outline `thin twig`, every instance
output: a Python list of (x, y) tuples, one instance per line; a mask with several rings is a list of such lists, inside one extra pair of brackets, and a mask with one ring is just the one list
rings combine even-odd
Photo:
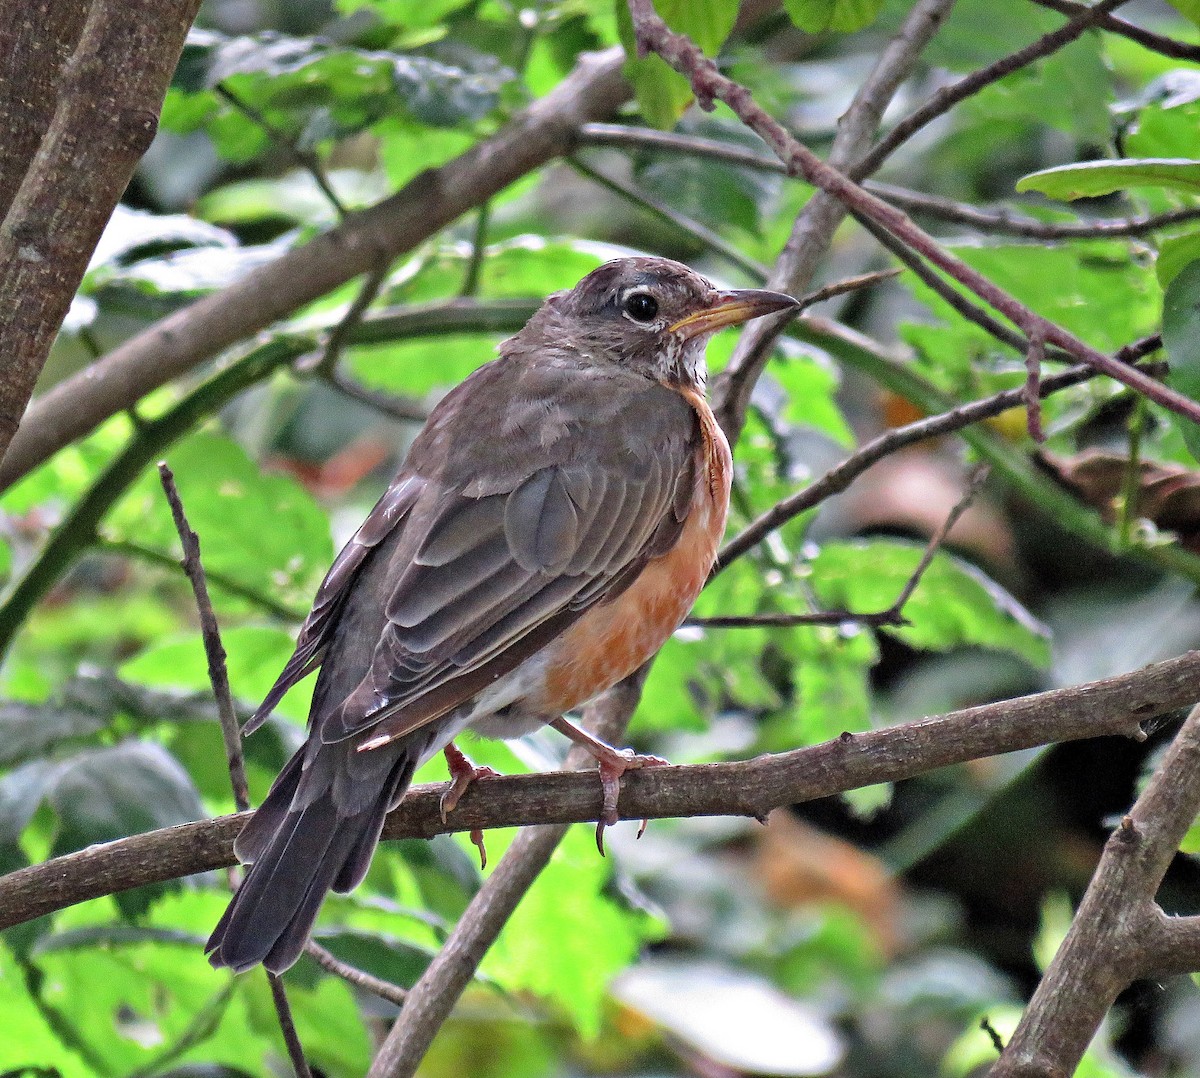
[[(910, 213), (921, 213), (981, 231), (1049, 241), (1100, 238), (1135, 238), (1200, 218), (1200, 207), (1186, 207), (1156, 214), (1122, 218), (1083, 220), (1072, 222), (1049, 222), (1017, 213), (1005, 207), (987, 210), (962, 202), (869, 179), (862, 184), (865, 189)], [(591, 146), (645, 147), (718, 160), (731, 164), (784, 175), (789, 174), (786, 166), (777, 158), (734, 143), (691, 135), (619, 124), (598, 123), (585, 125), (580, 133), (581, 141)]]
[(339, 958), (327, 949), (311, 940), (306, 945), (305, 952), (317, 962), (326, 971), (389, 1002), (402, 1006), (407, 998), (408, 991), (399, 986), (370, 974)]
[(916, 567), (890, 609), (897, 615), (900, 615), (952, 528), (969, 506), (986, 480), (990, 470), (985, 466), (976, 468), (973, 475), (969, 478), (966, 491), (952, 509), (939, 527), (930, 538)]
[(321, 354), (310, 364), (305, 358), (297, 361), (296, 368), (301, 374), (310, 371), (329, 381), (337, 370), (341, 355), (350, 340), (352, 332), (360, 323), (384, 283), (390, 264), (382, 263), (367, 273), (358, 292), (343, 316), (329, 333)]
[(1019, 352), (1024, 353), (1028, 342), (1020, 333), (996, 319), (987, 310), (971, 301), (906, 245), (869, 218), (857, 217), (861, 225), (887, 250), (892, 254), (924, 284), (947, 303), (953, 310), (965, 319), (979, 326), (998, 341)]
[(259, 110), (236, 94), (223, 83), (218, 83), (214, 88), (214, 92), (225, 100), (263, 130), (275, 145), (311, 176), (319, 189), (333, 208), (339, 220), (347, 218), (348, 210), (334, 190), (325, 174), (315, 153), (302, 151), (289, 136), (275, 125)]
[[(289, 606), (269, 594), (245, 584), (223, 573), (210, 569), (205, 569), (208, 582), (220, 590), (245, 601), (282, 620), (300, 622), (307, 616), (308, 610)], [(115, 540), (100, 536), (95, 542), (97, 549), (116, 555), (136, 558), (153, 565), (178, 569), (179, 563), (177, 559), (166, 553), (130, 540)]]
[[(216, 701), (234, 799), (239, 812), (246, 811), (250, 805), (240, 734), (226, 666), (226, 654), (220, 638), (219, 628), (209, 595), (201, 560), (199, 539), (188, 523), (172, 472), (165, 461), (157, 465), (161, 481), (184, 552), (182, 567), (192, 586), (200, 622), (202, 638), (208, 664), (208, 673)], [(272, 998), (285, 1044), (297, 1078), (311, 1078), (311, 1073), (296, 1031), (293, 1017), (283, 984), (277, 975), (264, 970), (270, 985)]]
[[(918, 57), (949, 16), (955, 0), (916, 0), (887, 44), (838, 123), (828, 161), (834, 169), (848, 168), (869, 149), (885, 112), (900, 87), (914, 72)], [(753, 389), (786, 322), (783, 316), (754, 320), (742, 330), (729, 363), (712, 384), (713, 411), (731, 444), (735, 444), (743, 427)], [(768, 281), (768, 287), (794, 295), (808, 291), (820, 261), (825, 255), (846, 212), (842, 203), (831, 194), (817, 190), (797, 216)]]
[[(780, 501), (725, 544), (718, 557), (714, 573), (718, 573), (755, 546), (776, 529), (835, 494), (845, 490), (855, 478), (874, 464), (905, 446), (955, 431), (1023, 404), (1026, 389), (1023, 385), (887, 431), (866, 443), (800, 491)], [(1081, 365), (1040, 381), (1039, 394), (1045, 396), (1094, 377), (1096, 373), (1093, 369)]]
[(1034, 442), (1040, 444), (1045, 442), (1046, 436), (1042, 421), (1040, 385), (1041, 377), (1041, 368), (1046, 358), (1045, 340), (1039, 327), (1034, 327), (1029, 334), (1025, 358), (1027, 376), (1023, 388), (1023, 398), (1026, 410), (1028, 434)]
[[(1148, 30), (1109, 14), (1103, 14), (1095, 21), (1098, 28), (1129, 38), (1150, 50), (1172, 58), (1200, 62), (1200, 46), (1183, 42)], [(1037, 4), (1067, 15), (1076, 15), (1086, 10), (1088, 5), (1072, 0), (1032, 0)]]
[(288, 1055), (297, 1078), (313, 1078), (299, 1038), (291, 1009), (281, 977), (269, 971), (265, 971), (269, 983), (273, 1002)]
[(476, 214), (475, 226), (473, 231), (471, 253), (459, 293), (459, 298), (469, 298), (474, 296), (478, 290), (483, 262), (485, 257), (487, 244), (487, 234), (490, 221), (490, 201), (485, 201), (480, 206)]
[(700, 104), (710, 106), (718, 99), (728, 104), (743, 122), (767, 141), (789, 168), (843, 203), (851, 211), (872, 219), (1017, 325), (1026, 336), (1039, 327), (1046, 340), (1179, 415), (1200, 422), (1200, 403), (1095, 349), (1059, 325), (1033, 311), (968, 264), (949, 253), (902, 212), (875, 197), (794, 139), (786, 129), (757, 104), (747, 89), (722, 74), (717, 67), (688, 37), (671, 31), (654, 10), (651, 0), (629, 0), (640, 52), (653, 51), (688, 78)]
[(188, 523), (172, 472), (166, 461), (157, 464), (160, 478), (182, 546), (184, 555), (181, 565), (191, 584), (199, 617), (202, 638), (208, 666), (208, 673), (216, 701), (234, 799), (238, 812), (251, 807), (239, 727), (226, 667), (226, 656), (209, 594), (201, 561), (199, 539)]
[(869, 613), (858, 613), (847, 610), (832, 610), (797, 613), (766, 612), (749, 615), (690, 616), (683, 623), (688, 626), (723, 629), (767, 627), (778, 628), (813, 626), (839, 626), (853, 624), (872, 627), (887, 627), (907, 624), (907, 619), (890, 609)]
[(873, 173), (900, 146), (919, 130), (964, 100), (976, 94), (985, 87), (1061, 49), (1096, 25), (1097, 20), (1128, 0), (1100, 0), (1095, 4), (1084, 8), (1061, 27), (986, 66), (968, 74), (956, 82), (938, 89), (920, 106), (897, 123), (849, 172), (856, 179)]
[(756, 280), (762, 282), (770, 275), (768, 267), (747, 256), (737, 247), (706, 226), (671, 207), (638, 187), (602, 173), (588, 165), (576, 156), (570, 156), (566, 160), (577, 172), (601, 186), (608, 189), (668, 222)]
[(866, 273), (833, 282), (799, 298), (799, 306), (795, 313), (832, 298), (875, 285), (899, 275), (902, 271), (895, 267)]
[(368, 387), (339, 370), (331, 371), (325, 378), (325, 382), (345, 396), (368, 406), (392, 419), (402, 422), (424, 422), (428, 417), (428, 407), (418, 399)]

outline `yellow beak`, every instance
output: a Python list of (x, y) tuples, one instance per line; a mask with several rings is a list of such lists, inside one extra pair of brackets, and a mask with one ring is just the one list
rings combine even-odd
[(668, 332), (681, 334), (687, 339), (713, 332), (724, 327), (742, 323), (750, 319), (800, 306), (797, 300), (784, 294), (766, 290), (744, 289), (718, 293), (710, 305), (688, 315), (668, 327)]

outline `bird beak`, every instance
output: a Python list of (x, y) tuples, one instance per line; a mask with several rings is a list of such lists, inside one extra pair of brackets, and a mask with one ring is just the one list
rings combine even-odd
[(718, 293), (709, 306), (686, 316), (668, 327), (668, 332), (681, 333), (684, 338), (688, 339), (710, 333), (727, 326), (740, 324), (750, 319), (800, 306), (797, 300), (784, 294), (765, 290), (745, 289)]

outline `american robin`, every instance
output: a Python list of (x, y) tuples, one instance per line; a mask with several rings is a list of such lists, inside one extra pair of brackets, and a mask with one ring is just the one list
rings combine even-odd
[(719, 328), (797, 305), (786, 295), (760, 290), (722, 291), (680, 263), (640, 256), (609, 262), (586, 276), (574, 289), (550, 296), (520, 332), (500, 346), (499, 358), (479, 369), (440, 402), (413, 443), (401, 471), (331, 567), (299, 635), (296, 650), (245, 731), (256, 729), (292, 685), (320, 666), (306, 742), (283, 768), (267, 797), (236, 840), (236, 854), (252, 867), (206, 945), (212, 964), (242, 971), (260, 962), (278, 973), (301, 954), (326, 892), (353, 890), (367, 871), (386, 813), (398, 803), (420, 765), (445, 747), (455, 780), (443, 807), (449, 810), (476, 771), (450, 743), (466, 727), (488, 736), (514, 738), (547, 723), (586, 745), (599, 762), (605, 797), (603, 824), (614, 822), (621, 773), (657, 761), (606, 746), (560, 716), (617, 683), (653, 655), (686, 616), (711, 569), (726, 520), (731, 470), (730, 449), (704, 398), (706, 341)]

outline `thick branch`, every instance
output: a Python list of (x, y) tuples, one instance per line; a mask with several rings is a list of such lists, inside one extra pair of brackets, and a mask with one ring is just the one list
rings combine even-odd
[(0, 156), (0, 221), (5, 216), (54, 115), (61, 74), (79, 39), (88, 9), (87, 4), (72, 0), (4, 0), (0, 5), (0, 128), (5, 140), (4, 152)]
[(14, 197), (0, 230), (0, 354), (5, 357), (4, 379), (0, 380), (0, 456), (4, 455), (14, 435), (51, 346), (101, 234), (134, 169), (154, 135), (162, 101), (200, 0), (94, 0), (73, 56), (62, 71), (54, 117)]
[(378, 265), (394, 259), (524, 175), (571, 150), (580, 125), (610, 116), (627, 98), (629, 90), (620, 73), (623, 51), (616, 48), (582, 57), (574, 73), (495, 134), (441, 168), (422, 173), (396, 194), (347, 220), (311, 242), (254, 271), (236, 283), (177, 312), (128, 341), (81, 373), (54, 388), (30, 407), (21, 430), (0, 467), (0, 488), (5, 488), (67, 444), (193, 366)]
[[(1152, 901), (1186, 831), (1200, 812), (1200, 710), (1199, 706), (1190, 713), (1143, 794), (1109, 839), (1096, 871), (1064, 941), (1038, 987), (1021, 1022), (991, 1074), (993, 1078), (1049, 1078), (1072, 1074), (1116, 996), (1136, 978), (1163, 974), (1158, 962), (1164, 962), (1170, 972), (1178, 972), (1181, 964), (1169, 954), (1172, 944), (1171, 923)], [(1197, 956), (1195, 922), (1186, 918), (1177, 933), (1193, 958)]]
[[(621, 817), (631, 819), (727, 814), (762, 816), (774, 808), (877, 783), (902, 780), (944, 766), (1045, 744), (1107, 734), (1139, 735), (1141, 721), (1195, 702), (1200, 682), (1200, 651), (1109, 679), (959, 711), (890, 728), (849, 735), (815, 746), (741, 762), (656, 768), (628, 773), (622, 782)], [(98, 896), (235, 864), (231, 845), (246, 817), (238, 815), (177, 826), (92, 847), (0, 877), (0, 930)], [(388, 819), (386, 838), (421, 837), (476, 828), (595, 821), (601, 809), (601, 790), (594, 774), (560, 773), (509, 776), (469, 788), (446, 824), (441, 823), (438, 803), (444, 785), (415, 787)]]

